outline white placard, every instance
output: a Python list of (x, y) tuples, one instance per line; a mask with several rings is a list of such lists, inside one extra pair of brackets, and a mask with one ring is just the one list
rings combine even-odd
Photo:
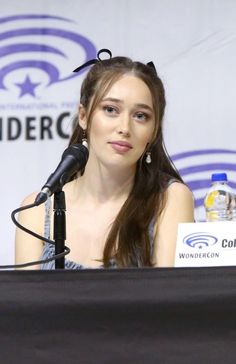
[(192, 267), (215, 266), (236, 266), (236, 222), (203, 222), (201, 223), (183, 223), (179, 224), (178, 231), (175, 263), (175, 267)]

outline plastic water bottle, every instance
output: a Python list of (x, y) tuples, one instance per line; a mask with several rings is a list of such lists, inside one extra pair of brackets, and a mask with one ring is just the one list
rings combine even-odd
[(227, 173), (216, 173), (211, 176), (212, 186), (208, 191), (205, 198), (204, 203), (206, 214), (206, 219), (208, 222), (225, 221), (232, 221), (232, 205), (235, 201), (235, 197), (232, 189), (228, 184), (227, 177)]
[(231, 211), (232, 221), (236, 221), (236, 195), (234, 194), (231, 201)]

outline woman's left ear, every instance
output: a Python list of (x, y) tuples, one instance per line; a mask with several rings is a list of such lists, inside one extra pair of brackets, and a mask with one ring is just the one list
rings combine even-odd
[(82, 129), (86, 130), (87, 128), (87, 120), (85, 107), (81, 104), (79, 106), (79, 124), (82, 128)]

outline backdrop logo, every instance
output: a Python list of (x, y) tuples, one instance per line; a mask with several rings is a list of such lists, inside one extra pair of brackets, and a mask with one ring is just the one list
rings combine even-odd
[[(69, 25), (74, 25), (72, 20), (61, 17), (46, 15), (18, 15), (0, 18), (1, 29), (0, 36), (1, 44), (5, 44), (0, 47), (0, 91), (5, 92), (9, 90), (13, 85), (18, 88), (19, 97), (26, 95), (36, 96), (36, 88), (41, 90), (55, 84), (67, 81), (79, 76), (85, 69), (78, 73), (73, 73), (73, 67), (75, 68), (80, 64), (96, 57), (96, 49), (92, 42), (82, 35), (67, 29)], [(78, 56), (71, 61), (70, 62), (71, 48), (73, 48)], [(66, 69), (70, 70), (64, 75), (62, 69), (66, 60), (68, 63)], [(82, 51), (85, 57), (80, 59), (81, 51)], [(14, 74), (14, 78), (9, 76)], [(3, 30), (5, 25), (7, 28)]]
[(202, 150), (194, 150), (176, 154), (171, 156), (180, 174), (185, 182), (193, 192), (195, 200), (195, 206), (197, 214), (197, 221), (205, 220), (204, 203), (204, 198), (207, 191), (211, 185), (211, 173), (226, 172), (228, 175), (229, 185), (234, 189), (236, 189), (235, 175), (236, 169), (235, 159), (236, 155), (236, 150), (218, 149), (204, 149)]
[(193, 233), (188, 235), (183, 239), (183, 243), (188, 245), (189, 247), (201, 249), (205, 247), (208, 247), (216, 244), (218, 240), (216, 237), (208, 233), (204, 232), (199, 232), (197, 233)]

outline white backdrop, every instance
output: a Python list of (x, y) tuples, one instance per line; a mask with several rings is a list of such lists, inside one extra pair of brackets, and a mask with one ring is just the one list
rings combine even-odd
[(84, 74), (78, 75), (72, 74), (72, 70), (96, 54), (100, 48), (110, 48), (114, 56), (125, 55), (144, 62), (153, 61), (165, 85), (167, 98), (167, 107), (164, 130), (167, 148), (186, 182), (193, 191), (196, 199), (196, 220), (204, 219), (202, 200), (210, 181), (211, 172), (227, 171), (231, 185), (236, 188), (235, 161), (236, 148), (234, 120), (236, 113), (235, 90), (236, 68), (236, 0), (230, 0), (91, 0), (87, 1), (75, 0), (39, 0), (34, 2), (30, 0), (0, 0), (1, 11), (0, 24), (0, 127), (1, 175), (0, 190), (2, 195), (0, 207), (1, 248), (0, 264), (9, 264), (14, 262), (14, 234), (15, 228), (10, 218), (10, 212), (21, 204), (22, 199), (32, 192), (40, 189), (49, 175), (56, 167), (63, 151), (67, 145), (73, 116), (77, 106), (80, 87)]

